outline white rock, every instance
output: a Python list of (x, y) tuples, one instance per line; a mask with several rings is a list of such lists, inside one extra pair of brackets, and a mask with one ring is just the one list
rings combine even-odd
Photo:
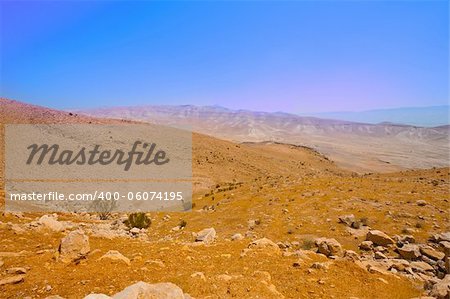
[(128, 265), (130, 265), (131, 264), (129, 259), (116, 250), (109, 250), (106, 254), (99, 258), (99, 260), (109, 259), (110, 260), (117, 261), (121, 261)]
[(39, 224), (53, 231), (58, 232), (63, 231), (64, 229), (64, 225), (60, 222), (58, 221), (56, 217), (47, 215), (43, 215), (38, 221)]
[(216, 232), (214, 228), (207, 228), (197, 233), (196, 240), (194, 241), (198, 242), (202, 242), (206, 244), (212, 243), (215, 239), (216, 235)]
[(122, 291), (116, 294), (111, 298), (116, 299), (152, 299), (150, 298), (159, 299), (185, 299), (182, 289), (172, 283), (163, 283), (149, 284), (141, 281), (130, 286), (126, 288)]
[(241, 236), (243, 235), (239, 233), (235, 233), (237, 234), (233, 234), (231, 237), (231, 240), (235, 241), (240, 240), (241, 240), (245, 237)]
[(82, 299), (111, 299), (111, 297), (104, 294), (90, 294), (86, 296)]
[(265, 238), (261, 238), (263, 239), (259, 239), (252, 242), (248, 245), (248, 248), (254, 250), (263, 250), (267, 252), (272, 252), (276, 254), (280, 254), (282, 252), (281, 251), (278, 245), (269, 239)]
[(82, 230), (77, 230), (71, 232), (61, 240), (59, 247), (60, 260), (64, 262), (71, 262), (85, 257), (90, 251), (89, 239), (87, 235), (86, 236)]

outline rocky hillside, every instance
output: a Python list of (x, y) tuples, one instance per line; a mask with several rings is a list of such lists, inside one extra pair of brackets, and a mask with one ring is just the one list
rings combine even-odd
[[(450, 283), (449, 269), (450, 241), (450, 168), (441, 168), (361, 175), (342, 170), (330, 159), (308, 148), (271, 142), (238, 144), (198, 134), (193, 134), (193, 174), (194, 192), (193, 211), (181, 213), (147, 213), (149, 227), (139, 227), (128, 219), (128, 215), (114, 213), (105, 217), (98, 214), (75, 214), (1, 213), (0, 218), (0, 292), (2, 298), (234, 298), (415, 298), (426, 296), (443, 299), (449, 297)], [(1, 123), (76, 122), (98, 122), (121, 121), (89, 118), (9, 101), (2, 100), (0, 112)]]

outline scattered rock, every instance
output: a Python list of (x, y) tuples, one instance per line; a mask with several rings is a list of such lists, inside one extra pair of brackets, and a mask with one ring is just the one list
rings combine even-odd
[(356, 220), (355, 216), (352, 214), (348, 215), (345, 215), (337, 217), (339, 218), (339, 222), (342, 223), (346, 224), (348, 226), (352, 226), (352, 225)]
[(204, 281), (206, 281), (206, 278), (203, 272), (196, 272), (190, 275), (192, 276), (190, 277), (194, 278), (198, 278)]
[(442, 280), (434, 285), (430, 293), (430, 295), (438, 299), (448, 299), (450, 296), (450, 274), (447, 274)]
[(241, 235), (243, 234), (237, 233), (231, 236), (231, 240), (235, 241), (242, 240), (244, 237)]
[(231, 280), (232, 280), (232, 276), (225, 274), (221, 274), (217, 276), (217, 279), (220, 280), (227, 282)]
[(378, 251), (374, 253), (376, 254), (374, 255), (375, 259), (387, 259), (386, 255), (385, 255), (381, 252)]
[(64, 225), (60, 222), (57, 220), (57, 216), (55, 216), (43, 215), (38, 221), (39, 224), (53, 231), (58, 232), (63, 231), (64, 229)]
[(122, 291), (116, 294), (111, 298), (116, 299), (142, 299), (146, 298), (177, 299), (185, 299), (182, 289), (172, 283), (163, 283), (149, 284), (142, 281), (129, 286)]
[(421, 272), (429, 271), (433, 271), (434, 269), (432, 266), (425, 262), (421, 261), (414, 261), (410, 263), (411, 268), (414, 270)]
[(370, 251), (373, 249), (373, 242), (371, 241), (364, 241), (359, 244), (359, 247), (361, 250)]
[(0, 257), (18, 257), (24, 255), (25, 251), (21, 251), (23, 252), (0, 252)]
[(130, 229), (130, 233), (133, 235), (136, 235), (140, 233), (141, 231), (139, 228), (135, 227), (134, 227)]
[(197, 233), (197, 235), (195, 241), (198, 242), (202, 242), (206, 244), (210, 244), (211, 243), (215, 240), (216, 236), (216, 232), (214, 228), (207, 228)]
[(8, 274), (26, 274), (27, 272), (27, 270), (25, 268), (21, 267), (13, 267), (6, 270), (7, 275)]
[(436, 250), (429, 246), (422, 246), (424, 247), (420, 247), (420, 252), (424, 255), (431, 259), (436, 260), (440, 260), (444, 258), (445, 256), (445, 254)]
[(414, 260), (418, 259), (421, 255), (419, 248), (417, 245), (407, 244), (397, 249), (401, 257), (407, 260)]
[(280, 249), (277, 244), (272, 241), (271, 240), (266, 238), (262, 238), (254, 241), (249, 244), (248, 247), (250, 249), (254, 249), (258, 250), (261, 249), (265, 251), (274, 252), (272, 253), (280, 254)]
[(121, 261), (128, 265), (130, 265), (131, 264), (129, 259), (116, 250), (109, 250), (106, 254), (99, 258), (99, 260), (107, 259), (115, 261)]
[(386, 245), (394, 244), (394, 240), (388, 236), (388, 235), (381, 231), (377, 230), (371, 230), (367, 233), (366, 238), (367, 241), (372, 241), (374, 245), (388, 246)]
[(327, 270), (329, 267), (330, 263), (326, 262), (316, 262), (312, 264), (310, 268), (312, 269), (316, 269)]
[(414, 236), (410, 235), (402, 235), (400, 236), (395, 236), (394, 239), (398, 242), (396, 243), (400, 245), (398, 246), (401, 246), (405, 244), (415, 243), (415, 239)]
[(427, 205), (427, 201), (423, 200), (417, 200), (416, 203), (418, 206), (426, 206)]
[(350, 250), (345, 250), (344, 253), (344, 257), (352, 261), (359, 261), (360, 259), (359, 255), (354, 251)]
[(437, 234), (433, 235), (431, 239), (433, 241), (437, 243), (439, 243), (443, 241), (450, 242), (450, 232), (444, 232), (446, 233)]
[(318, 248), (318, 252), (323, 254), (329, 257), (330, 256), (342, 256), (342, 248), (341, 244), (334, 239), (320, 238), (319, 238), (315, 240), (315, 244), (316, 244)]
[(5, 278), (0, 280), (0, 286), (10, 284), (15, 284), (20, 283), (24, 281), (25, 275), (21, 274), (23, 275), (17, 275)]
[(61, 240), (59, 247), (60, 260), (64, 262), (68, 262), (77, 261), (86, 257), (86, 256), (90, 251), (89, 239), (87, 235), (86, 236), (82, 230), (77, 230), (71, 232)]
[(148, 260), (144, 263), (149, 264), (153, 264), (158, 266), (162, 268), (166, 267), (165, 266), (164, 262), (163, 262), (160, 260)]
[(407, 260), (401, 259), (392, 259), (391, 262), (392, 263), (389, 269), (395, 269), (399, 271), (404, 271), (408, 266), (409, 268), (410, 264)]
[(90, 294), (86, 296), (85, 295), (84, 299), (111, 299), (111, 297), (104, 294)]

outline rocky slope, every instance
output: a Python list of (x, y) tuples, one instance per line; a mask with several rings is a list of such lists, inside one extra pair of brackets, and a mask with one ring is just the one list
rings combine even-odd
[[(96, 214), (57, 214), (53, 215), (10, 213), (0, 215), (0, 293), (2, 298), (44, 298), (58, 295), (64, 298), (82, 298), (92, 293), (89, 298), (125, 298), (137, 298), (138, 294), (163, 298), (410, 298), (426, 295), (444, 299), (450, 287), (447, 264), (450, 224), (450, 168), (442, 168), (362, 175), (342, 170), (326, 157), (308, 148), (276, 143), (250, 143), (238, 144), (198, 134), (193, 134), (193, 164), (194, 204), (192, 212), (176, 213), (147, 213), (153, 222), (148, 229), (128, 228), (124, 222), (128, 215), (114, 214), (104, 221)], [(106, 122), (118, 120), (94, 119), (2, 100), (0, 112), (1, 123), (74, 122)]]

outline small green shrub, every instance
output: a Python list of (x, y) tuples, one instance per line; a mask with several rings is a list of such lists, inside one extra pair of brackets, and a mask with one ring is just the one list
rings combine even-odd
[(142, 212), (137, 212), (139, 213), (133, 213), (129, 215), (127, 220), (125, 222), (128, 228), (137, 228), (141, 229), (144, 228), (148, 228), (151, 224), (151, 220), (146, 214)]

